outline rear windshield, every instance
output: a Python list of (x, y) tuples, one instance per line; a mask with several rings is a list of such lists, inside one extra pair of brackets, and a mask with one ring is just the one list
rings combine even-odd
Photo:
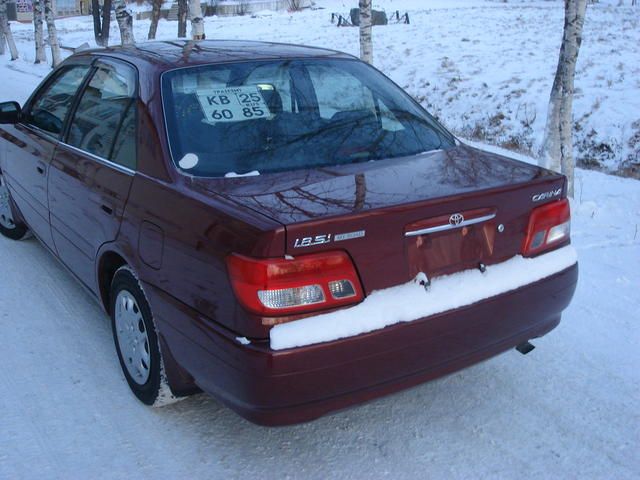
[(249, 62), (201, 66), (168, 71), (162, 77), (162, 95), (172, 156), (179, 169), (194, 176), (231, 176), (237, 174), (264, 173), (326, 167), (406, 156), (433, 150), (451, 148), (454, 144), (453, 137), (405, 93), (385, 77), (364, 63), (353, 60), (315, 59)]

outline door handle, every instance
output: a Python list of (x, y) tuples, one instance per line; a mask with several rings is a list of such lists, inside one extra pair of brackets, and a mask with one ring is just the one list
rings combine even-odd
[(46, 166), (44, 163), (40, 162), (38, 162), (36, 168), (37, 172), (42, 175), (45, 175), (46, 173)]
[(105, 204), (101, 205), (101, 209), (108, 215), (112, 215), (113, 213), (113, 208), (112, 208), (107, 205), (103, 205)]

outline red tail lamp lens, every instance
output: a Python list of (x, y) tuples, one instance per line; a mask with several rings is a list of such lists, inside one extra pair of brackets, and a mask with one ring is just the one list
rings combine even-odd
[(534, 255), (567, 241), (570, 237), (570, 209), (568, 199), (563, 199), (556, 202), (550, 203), (534, 209), (531, 213), (526, 236), (523, 247), (523, 255), (528, 256)]
[(297, 257), (293, 259), (257, 259), (231, 253), (227, 258), (228, 273), (237, 298), (244, 308), (253, 313), (265, 316), (277, 316), (337, 307), (359, 302), (363, 299), (362, 288), (354, 266), (349, 256), (344, 252), (337, 251), (313, 254)]

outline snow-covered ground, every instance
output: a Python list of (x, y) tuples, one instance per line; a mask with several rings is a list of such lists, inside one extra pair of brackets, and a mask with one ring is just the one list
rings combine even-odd
[(394, 478), (468, 479), (473, 478), (543, 478), (634, 479), (640, 477), (640, 328), (639, 324), (640, 296), (640, 182), (578, 169), (573, 219), (573, 239), (579, 255), (581, 275), (577, 293), (560, 326), (546, 337), (533, 342), (539, 347), (526, 357), (512, 351), (448, 377), (307, 424), (275, 429), (256, 427), (203, 394), (158, 410), (145, 407), (130, 393), (117, 361), (107, 317), (58, 263), (34, 239), (16, 243), (0, 237), (0, 478), (312, 478)]
[[(274, 429), (253, 426), (204, 394), (156, 411), (143, 406), (129, 392), (115, 355), (108, 319), (62, 267), (34, 240), (14, 243), (0, 237), (0, 478), (424, 478), (601, 478), (632, 479), (640, 477), (640, 210), (640, 182), (579, 169), (576, 174), (576, 198), (573, 204), (572, 237), (579, 256), (581, 273), (577, 294), (558, 328), (535, 343), (539, 348), (525, 357), (513, 351), (442, 379), (303, 425)], [(466, 0), (423, 2), (416, 0), (377, 1), (389, 10), (410, 8), (413, 25), (375, 29), (377, 65), (438, 113), (445, 123), (459, 131), (500, 109), (506, 112), (528, 102), (536, 105), (535, 142), (542, 125), (561, 26), (560, 2), (494, 3)], [(639, 10), (626, 9), (626, 18), (615, 7), (599, 6), (590, 11), (578, 76), (577, 120), (600, 98), (600, 109), (584, 121), (600, 132), (626, 133), (638, 116)], [(327, 10), (253, 18), (205, 19), (208, 38), (250, 38), (306, 43), (357, 52), (356, 30), (331, 26), (328, 13), (348, 10), (347, 2), (326, 0)], [(32, 65), (31, 26), (13, 25), (22, 59), (13, 63), (0, 56), (0, 100), (24, 100), (49, 69)], [(58, 21), (63, 45), (93, 42), (89, 18)], [(175, 34), (176, 23), (160, 21), (159, 39)], [(144, 38), (149, 22), (136, 22), (136, 38)], [(518, 132), (516, 113), (512, 113), (505, 131)], [(519, 82), (523, 93), (509, 95)]]

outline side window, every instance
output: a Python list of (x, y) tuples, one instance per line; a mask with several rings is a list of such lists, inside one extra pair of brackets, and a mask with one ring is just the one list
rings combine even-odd
[(336, 113), (356, 111), (368, 111), (375, 114), (375, 106), (372, 92), (355, 77), (343, 70), (324, 65), (306, 65), (316, 94), (320, 116), (325, 119), (331, 119)]
[(136, 168), (135, 149), (136, 74), (133, 68), (125, 65), (99, 64), (83, 93), (71, 121), (66, 143), (105, 159), (109, 159), (130, 168)]
[(121, 124), (120, 129), (116, 138), (110, 160), (121, 165), (135, 170), (137, 166), (137, 156), (136, 147), (137, 137), (136, 133), (137, 131), (136, 124), (137, 122), (135, 101), (129, 107)]
[(88, 65), (77, 65), (63, 69), (54, 80), (38, 93), (31, 105), (27, 118), (29, 123), (57, 137), (61, 134), (65, 119), (77, 90), (90, 68)]

